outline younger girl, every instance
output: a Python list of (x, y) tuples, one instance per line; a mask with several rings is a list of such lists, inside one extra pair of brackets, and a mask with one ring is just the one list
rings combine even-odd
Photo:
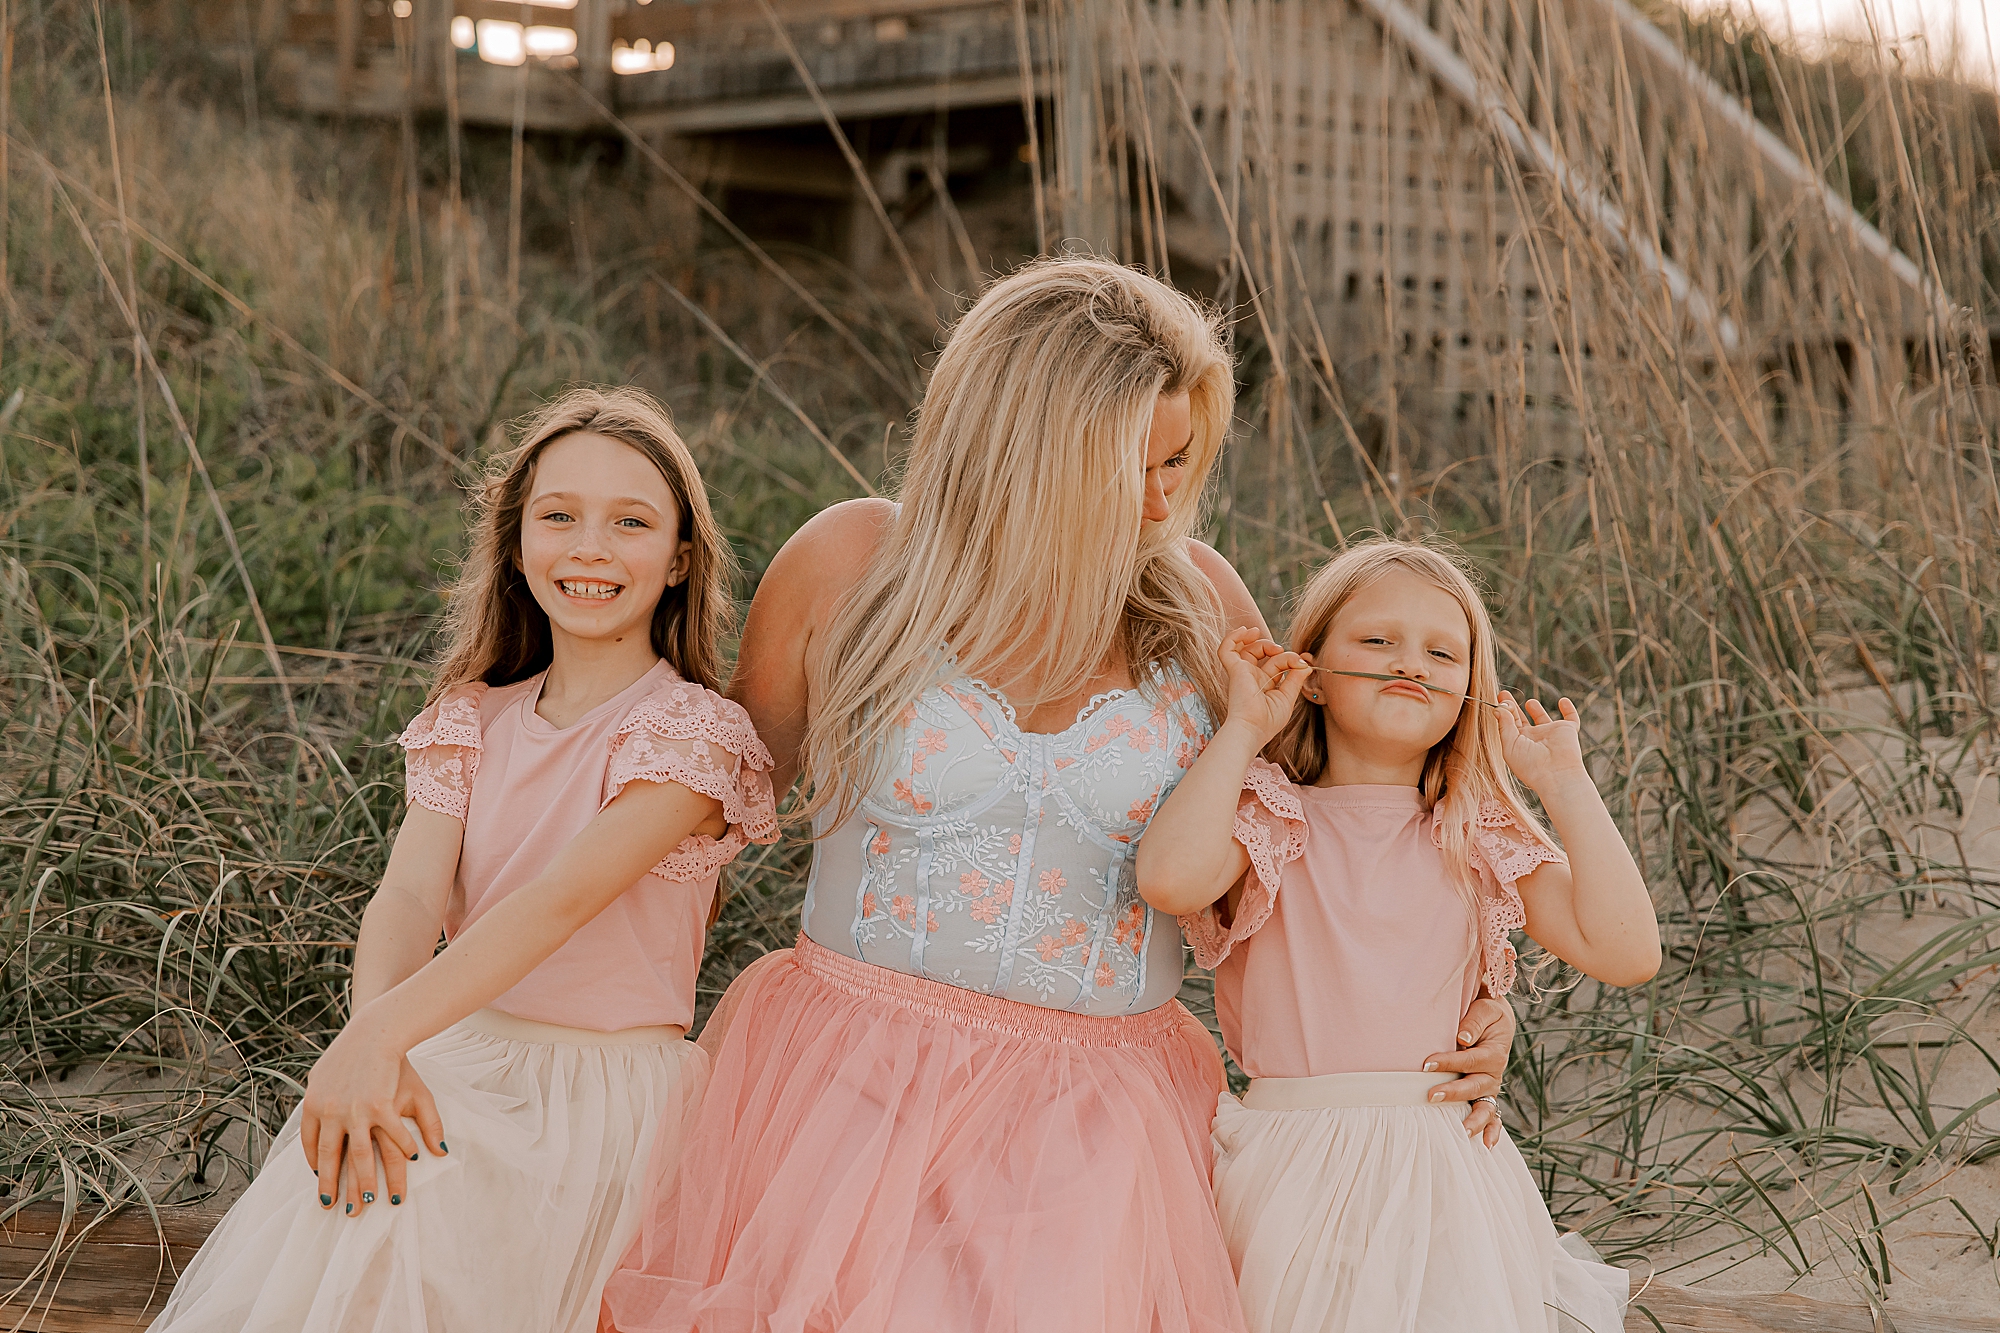
[[(707, 1056), (684, 1039), (718, 870), (749, 842), (776, 838), (768, 755), (741, 709), (717, 695), (717, 641), (728, 620), (727, 557), (692, 458), (659, 404), (637, 390), (570, 391), (538, 414), (480, 493), (469, 558), (451, 596), (448, 644), (430, 703), (405, 732), (409, 808), (356, 944), (351, 1020), (313, 1068), (305, 1096), (258, 1177), (199, 1253), (153, 1330), (381, 1333), (513, 1329), (560, 1333), (593, 1329), (603, 1283), (634, 1234), (649, 1178), (673, 1172), (684, 1121), (706, 1082)], [(441, 925), (450, 947), (432, 956)]]
[[(1427, 547), (1385, 541), (1353, 548), (1318, 573), (1301, 597), (1291, 653), (1240, 630), (1223, 645), (1230, 686), (1228, 720), (1163, 806), (1136, 855), (1139, 890), (1156, 908), (1180, 914), (1201, 965), (1217, 968), (1217, 1008), (1227, 1047), (1252, 1080), (1242, 1102), (1223, 1094), (1214, 1127), (1216, 1206), (1252, 1332), (1622, 1330), (1627, 1275), (1564, 1250), (1519, 1153), (1505, 1136), (1490, 1150), (1461, 1129), (1462, 1111), (1439, 1102), (1426, 1054), (1440, 1049), (1479, 987), (1504, 995), (1515, 977), (1509, 930), (1522, 927), (1548, 951), (1609, 985), (1639, 985), (1659, 964), (1658, 928), (1644, 882), (1583, 765), (1574, 706), (1562, 699), (1559, 720), (1498, 695), (1491, 624), (1470, 579), (1451, 559)], [(1508, 770), (1537, 793), (1569, 850), (1566, 858), (1524, 803)]]

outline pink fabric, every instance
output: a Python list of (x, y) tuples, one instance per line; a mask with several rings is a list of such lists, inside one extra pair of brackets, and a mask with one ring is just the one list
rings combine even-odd
[(410, 802), (465, 821), (464, 843), (445, 928), (449, 939), (539, 874), (631, 780), (675, 781), (721, 802), (730, 827), (721, 839), (691, 836), (520, 982), (493, 1002), (492, 1008), (534, 1021), (601, 1031), (692, 1022), (695, 978), (703, 951), (706, 916), (723, 865), (750, 842), (774, 842), (777, 834), (769, 755), (740, 706), (686, 681), (663, 660), (625, 690), (566, 728), (556, 728), (533, 712), (544, 676), (496, 688), (478, 684), (453, 692), (422, 712), (404, 733)]
[(1299, 787), (1272, 766), (1257, 760), (1245, 784), (1235, 829), (1253, 862), (1232, 921), (1224, 928), (1213, 909), (1181, 919), (1200, 963), (1216, 968), (1216, 1008), (1226, 1046), (1251, 1077), (1295, 1077), (1420, 1069), (1426, 1055), (1455, 1049), (1458, 1022), (1484, 980), (1495, 995), (1505, 993), (1514, 979), (1514, 950), (1507, 933), (1526, 922), (1515, 883), (1542, 863), (1564, 859), (1517, 826), (1501, 805), (1488, 804), (1473, 831), (1476, 914), (1450, 878), (1437, 843), (1437, 821), (1412, 786)]
[(631, 1254), (606, 1286), (602, 1328), (634, 1333), (839, 1330), (843, 1333), (932, 1333), (941, 1327), (1007, 1333), (1236, 1333), (1244, 1326), (1209, 1194), (1209, 1125), (1221, 1084), (1220, 1063), (1204, 1030), (1174, 1002), (1131, 1017), (1091, 1017), (989, 996), (851, 959), (801, 938), (797, 949), (768, 956), (737, 978), (702, 1038), (716, 1056), (715, 1075), (686, 1145), (678, 1182), (663, 1188)]

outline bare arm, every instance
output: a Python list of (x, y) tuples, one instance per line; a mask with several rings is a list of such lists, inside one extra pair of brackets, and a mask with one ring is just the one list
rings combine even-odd
[[(401, 1120), (410, 1105), (406, 1056), (411, 1047), (483, 1006), (518, 982), (692, 833), (723, 830), (720, 802), (675, 783), (634, 780), (537, 875), (459, 935), (451, 947), (360, 1005), (310, 1073), (301, 1118), (302, 1148), (316, 1173), (322, 1206), (331, 1206), (347, 1174), (347, 1213), (355, 1213), (372, 1201), (376, 1184), (375, 1149), (379, 1146), (387, 1171), (391, 1202), (400, 1201), (406, 1164), (417, 1152)], [(388, 943), (368, 963), (370, 989), (379, 986), (416, 951), (416, 934), (400, 910), (390, 911), (375, 937)], [(428, 841), (430, 820), (418, 821), (418, 838)]]
[(1569, 858), (1569, 865), (1545, 864), (1517, 883), (1527, 915), (1527, 932), (1538, 944), (1590, 976), (1611, 985), (1638, 986), (1654, 976), (1662, 960), (1657, 917), (1643, 877), (1582, 761), (1577, 712), (1568, 699), (1559, 701), (1560, 719), (1552, 719), (1539, 703), (1530, 699), (1524, 710), (1503, 693), (1502, 735), (1507, 761), (1540, 798)]
[(761, 580), (747, 616), (729, 696), (744, 707), (774, 759), (773, 787), (781, 798), (798, 776), (809, 711), (808, 665), (815, 635), (845, 593), (860, 579), (896, 512), (887, 500), (856, 500), (834, 505), (814, 516), (782, 547)]
[(463, 836), (463, 822), (414, 803), (406, 811), (380, 885), (365, 910), (357, 940), (352, 976), (352, 1009), (356, 1012), (418, 971), (433, 957), (456, 872)]
[(1279, 649), (1256, 628), (1238, 628), (1224, 638), (1220, 654), (1229, 685), (1228, 718), (1170, 794), (1140, 840), (1135, 855), (1135, 873), (1140, 894), (1154, 909), (1180, 915), (1199, 911), (1223, 896), (1248, 870), (1249, 857), (1234, 835), (1235, 816), (1249, 764), (1290, 717), (1306, 678), (1309, 658)]
[(1191, 537), (1188, 541), (1188, 553), (1194, 564), (1209, 580), (1221, 604), (1224, 617), (1223, 635), (1226, 639), (1232, 631), (1239, 629), (1255, 629), (1259, 639), (1267, 640), (1272, 637), (1257, 604), (1235, 569), (1214, 549)]

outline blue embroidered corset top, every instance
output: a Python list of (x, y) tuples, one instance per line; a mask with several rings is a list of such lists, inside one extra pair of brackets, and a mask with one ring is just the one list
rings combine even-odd
[(1147, 1011), (1172, 999), (1182, 983), (1182, 941), (1176, 920), (1158, 916), (1137, 894), (1132, 860), (1137, 838), (1213, 732), (1206, 708), (1192, 684), (1172, 668), (1154, 671), (1146, 689), (1121, 690), (1094, 698), (1065, 731), (1048, 735), (1022, 731), (1007, 701), (982, 683), (965, 677), (934, 687), (904, 711), (877, 783), (839, 828), (818, 827), (802, 927), (816, 943), (862, 961), (1003, 998), (1086, 1014), (1115, 1015)]

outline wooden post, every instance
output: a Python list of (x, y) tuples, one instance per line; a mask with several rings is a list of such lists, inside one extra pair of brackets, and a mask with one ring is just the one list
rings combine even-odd
[(580, 0), (572, 13), (577, 39), (576, 57), (579, 63), (579, 73), (583, 87), (600, 100), (609, 103), (612, 83), (611, 56), (611, 0)]
[(348, 109), (353, 89), (358, 53), (361, 0), (335, 0), (336, 83), (341, 111)]

